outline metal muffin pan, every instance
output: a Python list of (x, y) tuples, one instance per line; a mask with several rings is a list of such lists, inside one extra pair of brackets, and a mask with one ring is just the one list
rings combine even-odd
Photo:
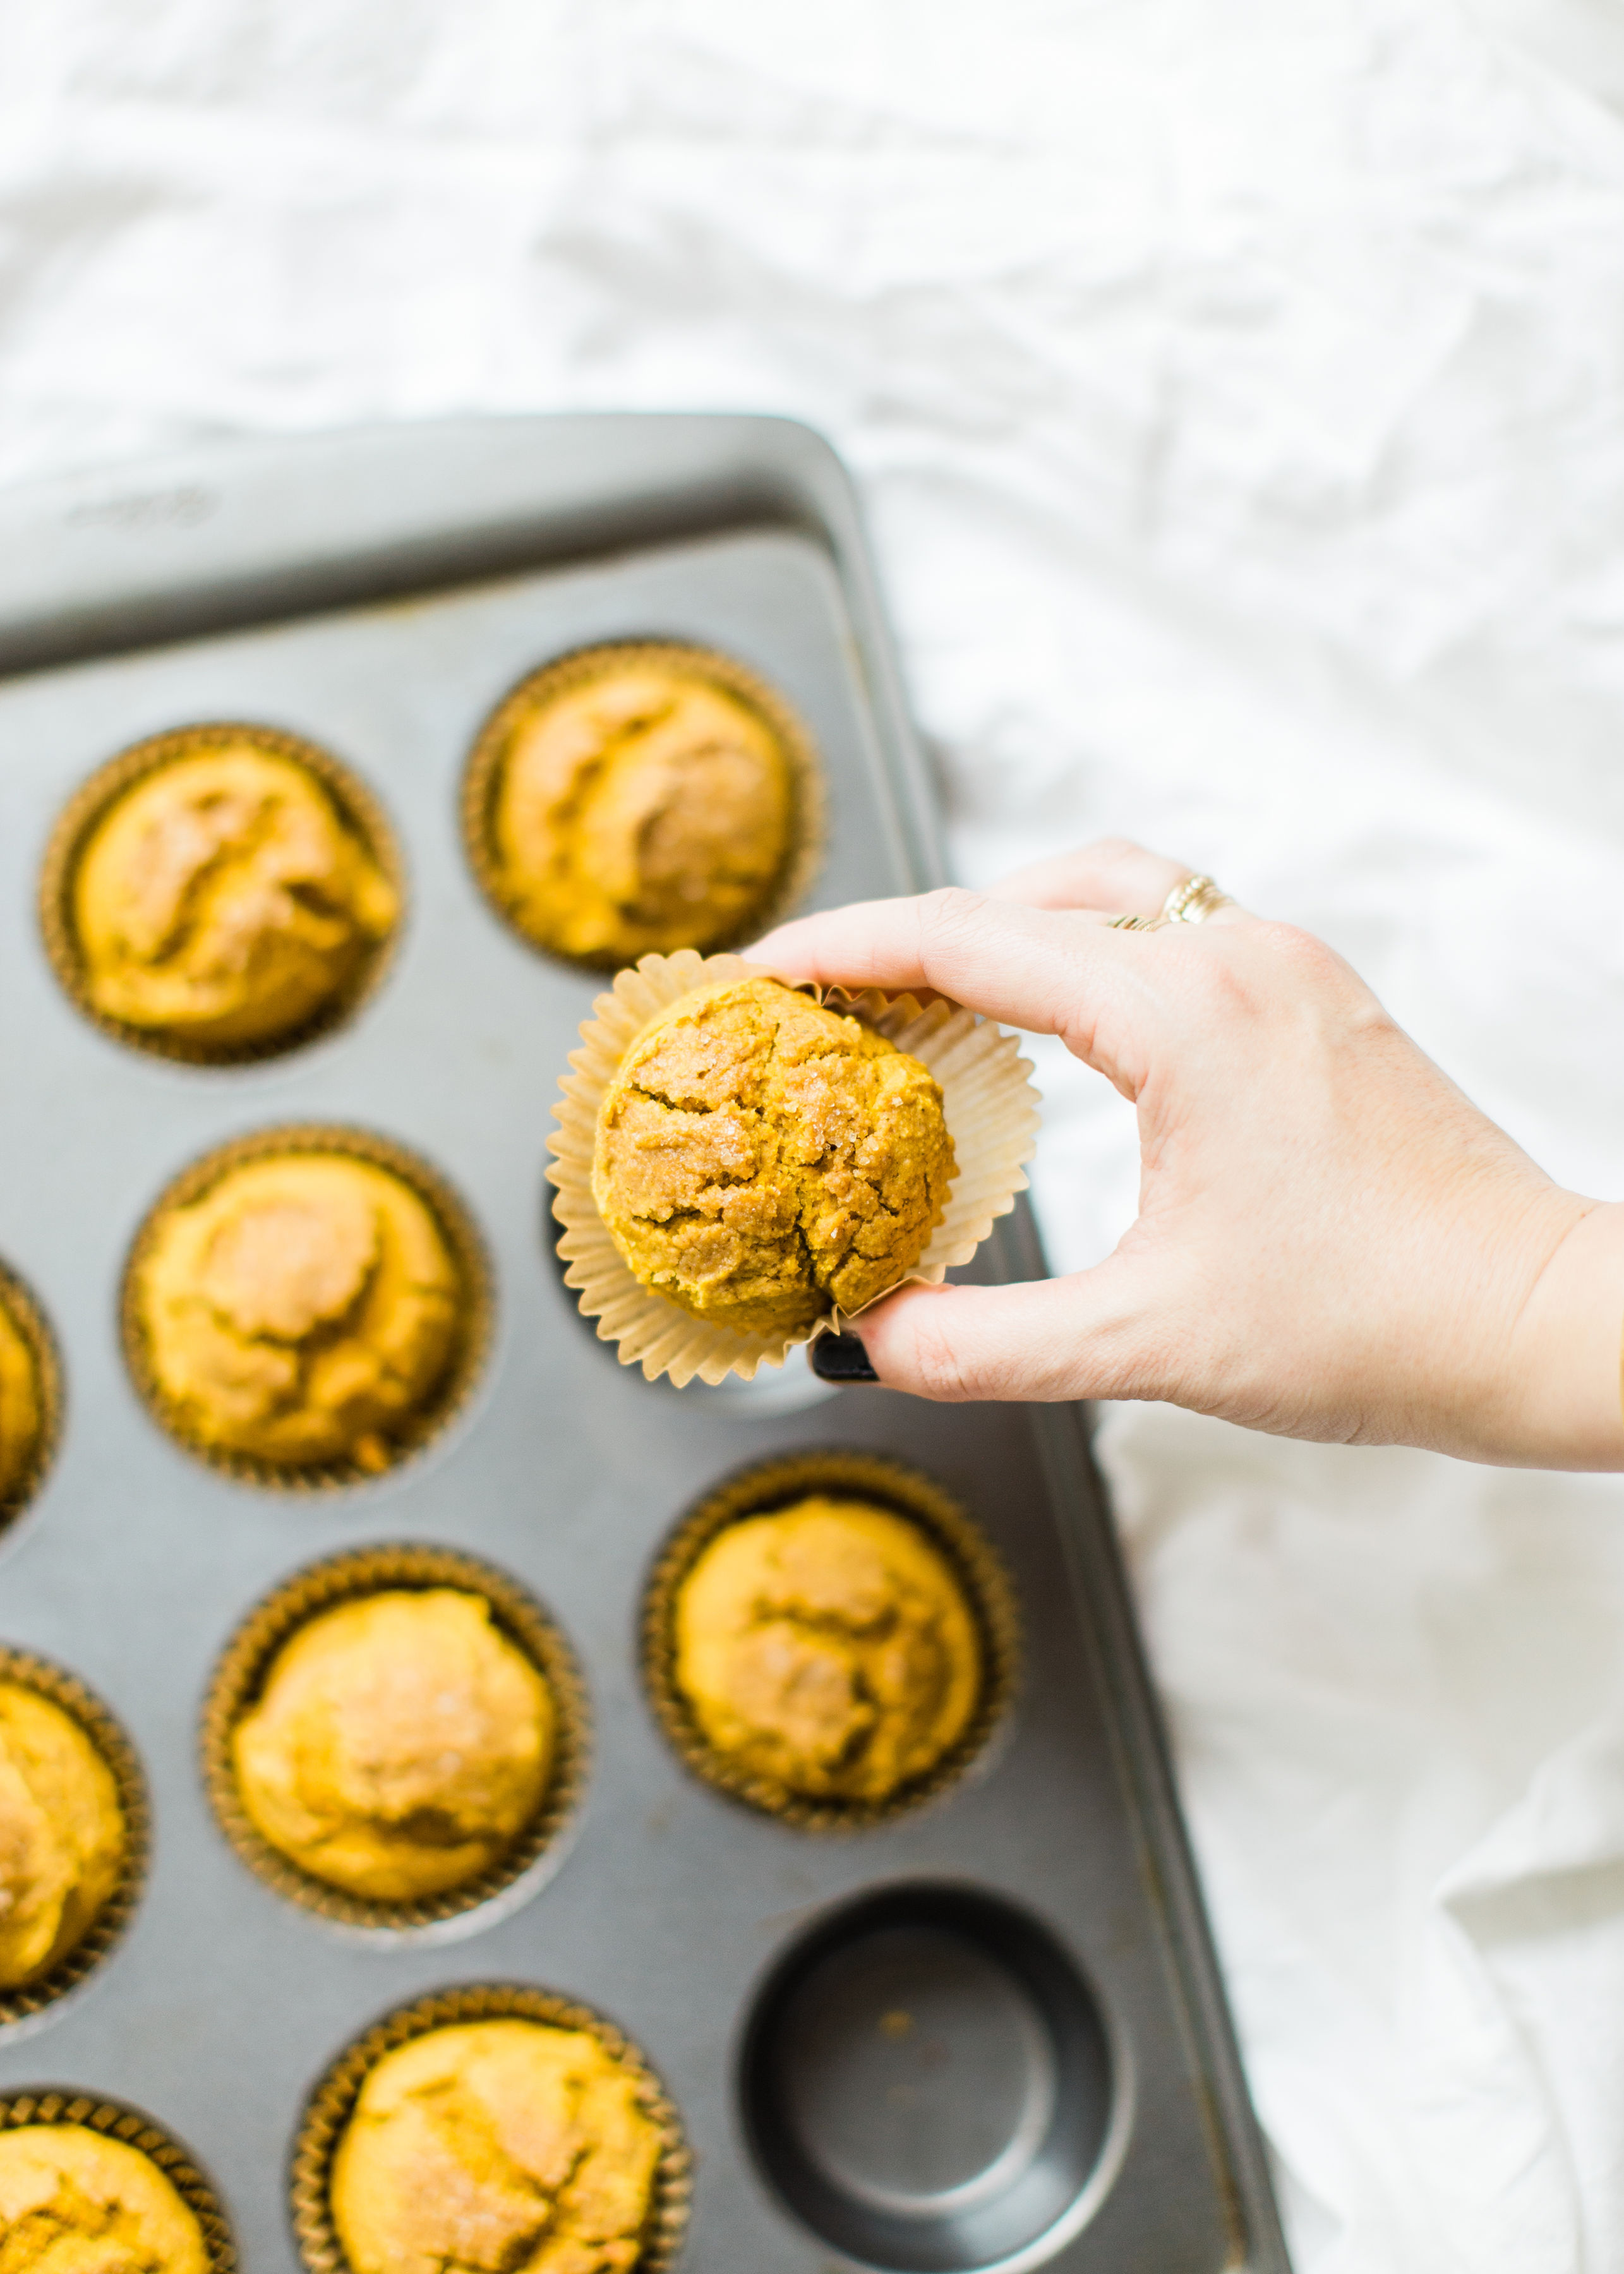
[[(523, 947), (485, 903), (462, 855), (456, 800), (471, 739), (505, 688), (550, 656), (596, 638), (669, 637), (718, 646), (778, 686), (811, 727), (828, 775), (828, 846), (807, 905), (927, 887), (941, 877), (929, 794), (907, 727), (847, 481), (819, 438), (784, 420), (635, 415), (447, 424), (223, 449), (0, 498), (0, 1255), (37, 1290), (64, 1360), (66, 1426), (44, 1489), (0, 1541), (0, 1640), (51, 1656), (104, 1696), (139, 1748), (154, 1807), (149, 1879), (128, 1933), (79, 1993), (24, 2040), (0, 2029), (0, 2093), (66, 2088), (139, 2106), (189, 2147), (220, 2191), (248, 2268), (291, 2274), (288, 2159), (307, 2094), (337, 2053), (385, 2012), (456, 1984), (530, 1984), (598, 2008), (649, 2056), (682, 2115), (696, 2180), (683, 2265), (703, 2274), (831, 2274), (840, 2267), (1272, 2270), (1287, 2266), (1082, 1414), (1076, 1408), (933, 1407), (872, 1388), (826, 1392), (801, 1364), (754, 1387), (677, 1392), (622, 1367), (577, 1314), (549, 1254), (544, 1148), (557, 1081), (599, 982)], [(294, 1570), (338, 1551), (401, 1540), (464, 1550), (510, 1571), (560, 1623), (590, 1690), (595, 1755), (572, 1851), (533, 1899), (455, 1943), (362, 1935), (284, 1901), (238, 1861), (212, 1817), (198, 1769), (199, 1723), (212, 1665), (241, 1619)], [(681, 1768), (641, 1694), (636, 1617), (650, 1559), (681, 1512), (745, 1464), (826, 1446), (912, 1461), (967, 1505), (1012, 1572), (1026, 1629), (1023, 1689), (977, 1769), (921, 1811), (846, 1839), (815, 1838), (727, 1801)], [(152, 1198), (197, 1155), (264, 1124), (356, 1123), (421, 1152), (467, 1201), (494, 1259), (496, 1329), (480, 1380), (445, 1434), (379, 1480), (302, 1496), (239, 1483), (186, 1455), (143, 1409), (119, 1353), (117, 1291), (129, 1245)], [(331, 748), (382, 802), (402, 848), (407, 912), (386, 975), (350, 1022), (282, 1058), (198, 1069), (122, 1047), (77, 1012), (51, 975), (34, 914), (39, 865), (60, 808), (98, 764), (144, 735), (215, 718), (262, 720)], [(1043, 1269), (1026, 1212), (1003, 1224), (974, 1268), (996, 1279)]]

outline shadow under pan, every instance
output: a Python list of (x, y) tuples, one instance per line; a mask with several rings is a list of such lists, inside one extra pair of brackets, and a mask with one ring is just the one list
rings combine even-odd
[(1112, 2118), (1113, 2078), (1106, 2031), (1090, 1993), (1046, 1931), (1015, 1908), (959, 1886), (896, 1886), (843, 1909), (792, 1949), (762, 1992), (746, 2039), (741, 2082), (747, 2126), (758, 2162), (784, 2200), (822, 2240), (863, 2263), (904, 2274), (966, 2274), (1049, 2255), (1041, 2247), (1079, 2204), (1103, 2150)]

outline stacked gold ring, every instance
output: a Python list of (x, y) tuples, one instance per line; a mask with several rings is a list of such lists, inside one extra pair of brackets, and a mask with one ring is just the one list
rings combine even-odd
[(1173, 923), (1200, 923), (1220, 907), (1234, 905), (1231, 896), (1223, 892), (1209, 876), (1192, 873), (1169, 892), (1157, 915), (1151, 917), (1131, 914), (1112, 918), (1109, 928), (1136, 931), (1152, 931)]

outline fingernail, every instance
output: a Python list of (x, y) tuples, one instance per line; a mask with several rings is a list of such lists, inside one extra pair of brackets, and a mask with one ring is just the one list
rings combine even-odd
[(835, 1383), (876, 1383), (879, 1378), (861, 1340), (853, 1333), (822, 1336), (810, 1345), (810, 1363), (815, 1373), (824, 1381)]

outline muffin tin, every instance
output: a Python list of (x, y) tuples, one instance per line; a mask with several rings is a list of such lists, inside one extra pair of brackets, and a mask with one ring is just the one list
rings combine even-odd
[[(561, 1999), (620, 2027), (670, 2095), (694, 2163), (683, 2264), (714, 2274), (832, 2274), (837, 2268), (1283, 2270), (1286, 2263), (1082, 1417), (1075, 1408), (934, 1407), (875, 1389), (825, 1389), (796, 1355), (783, 1374), (678, 1392), (620, 1366), (578, 1314), (553, 1261), (543, 1172), (553, 1097), (595, 983), (524, 946), (492, 912), (464, 859), (457, 807), (470, 745), (502, 692), (550, 658), (599, 639), (667, 639), (715, 646), (779, 689), (816, 739), (828, 799), (826, 845), (802, 906), (920, 888), (940, 878), (930, 797), (906, 719), (846, 478), (816, 436), (774, 419), (638, 416), (454, 424), (225, 449), (0, 499), (0, 1047), (5, 1062), (0, 1254), (34, 1290), (63, 1355), (67, 1419), (51, 1473), (0, 1540), (0, 1640), (63, 1665), (108, 1702), (139, 1752), (154, 1807), (149, 1871), (129, 1929), (75, 1996), (0, 2034), (0, 2102), (128, 2107), (184, 2143), (218, 2194), (246, 2265), (287, 2274), (297, 2265), (289, 2162), (319, 2083), (380, 2020), (447, 1997)], [(198, 1750), (211, 1669), (253, 1608), (324, 1557), (402, 1543), (477, 1556), (508, 1574), (558, 1622), (590, 1692), (594, 1756), (560, 1866), (455, 1922), (462, 1939), (383, 1932), (291, 1902), (233, 1853), (207, 1799)], [(966, 1508), (1011, 1576), (1025, 1638), (1020, 1689), (966, 1773), (924, 1805), (844, 1837), (819, 1837), (741, 1806), (687, 1770), (643, 1692), (636, 1626), (653, 1562), (679, 1518), (757, 1462), (817, 1453), (902, 1462)], [(372, 1480), (290, 1495), (198, 1463), (153, 1423), (119, 1347), (120, 1275), (147, 1209), (174, 1177), (211, 1148), (290, 1122), (359, 1126), (424, 1157), (468, 1203), (493, 1266), (492, 1339), (457, 1412), (414, 1459)], [(141, 738), (217, 717), (259, 720), (332, 750), (379, 802), (402, 855), (406, 910), (387, 967), (349, 1023), (273, 1060), (199, 1068), (129, 1049), (85, 1018), (56, 981), (34, 917), (40, 871), (58, 816), (99, 764)], [(1006, 1279), (1043, 1269), (1025, 1210), (1001, 1224), (973, 1269)]]

